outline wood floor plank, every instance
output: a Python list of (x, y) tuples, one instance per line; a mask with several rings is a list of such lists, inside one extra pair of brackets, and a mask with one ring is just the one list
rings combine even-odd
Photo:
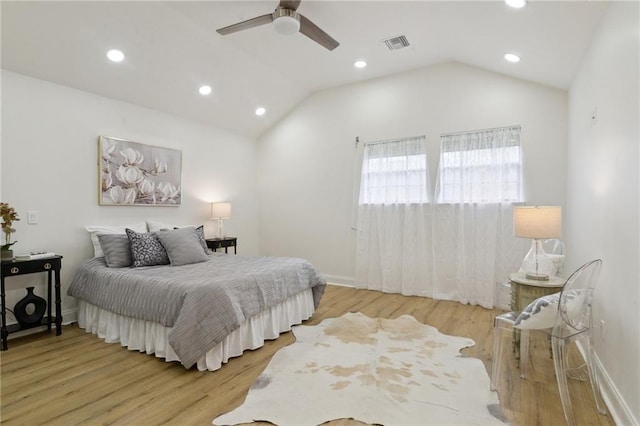
[[(275, 352), (296, 340), (291, 332), (284, 333), (277, 340), (266, 342), (263, 347), (233, 359), (216, 372), (200, 372), (195, 369), (187, 370), (177, 363), (167, 363), (152, 356), (127, 350), (118, 344), (107, 344), (97, 337), (73, 325), (64, 327), (63, 334), (41, 333), (9, 340), (9, 351), (0, 353), (0, 422), (9, 425), (108, 425), (210, 425), (212, 419), (238, 406), (244, 401), (250, 385), (264, 369)], [(476, 342), (475, 346), (462, 350), (464, 355), (479, 358), (490, 373), (492, 354), (492, 333), (493, 317), (501, 312), (449, 301), (443, 301), (334, 286), (328, 286), (317, 312), (305, 325), (310, 325), (351, 312), (359, 311), (371, 317), (394, 318), (409, 313), (419, 321), (437, 327), (442, 333), (472, 338)], [(500, 375), (500, 396), (503, 412), (512, 425), (532, 425), (563, 424), (563, 415), (547, 340), (533, 337), (531, 347), (532, 363), (530, 377), (526, 380), (519, 379), (519, 370), (512, 356), (505, 355), (505, 364)], [(570, 390), (577, 422), (582, 425), (613, 426), (611, 417), (598, 415), (588, 382), (570, 380)], [(363, 425), (355, 420), (341, 419), (329, 423), (333, 425)]]

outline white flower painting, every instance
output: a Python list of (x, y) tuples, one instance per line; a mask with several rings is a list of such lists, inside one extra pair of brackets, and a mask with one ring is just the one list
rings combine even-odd
[(110, 137), (99, 137), (99, 176), (100, 180), (99, 205), (132, 205), (155, 206), (177, 206), (181, 204), (181, 151), (165, 148), (157, 147)]

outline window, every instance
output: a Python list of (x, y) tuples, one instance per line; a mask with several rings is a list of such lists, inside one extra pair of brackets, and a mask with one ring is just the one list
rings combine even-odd
[(359, 203), (361, 204), (395, 204), (424, 203), (428, 201), (426, 144), (424, 136), (415, 138), (365, 144), (364, 148)]
[(522, 174), (520, 140), (520, 126), (441, 136), (441, 152), (438, 182), (438, 203), (493, 203), (522, 201)]

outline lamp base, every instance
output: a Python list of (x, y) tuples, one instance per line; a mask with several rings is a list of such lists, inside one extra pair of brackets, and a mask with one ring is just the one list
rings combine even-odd
[(525, 273), (525, 278), (527, 279), (539, 281), (548, 281), (549, 279), (549, 275), (547, 274), (536, 273), (532, 272), (533, 273)]
[(553, 264), (544, 250), (542, 246), (542, 242), (538, 239), (533, 239), (530, 250), (529, 251), (523, 260), (520, 271), (525, 273), (526, 278), (531, 280), (544, 281), (548, 280), (554, 269)]
[(223, 220), (224, 219), (220, 218), (218, 220), (218, 238), (221, 239), (225, 238), (226, 237), (226, 233), (225, 233), (223, 224)]

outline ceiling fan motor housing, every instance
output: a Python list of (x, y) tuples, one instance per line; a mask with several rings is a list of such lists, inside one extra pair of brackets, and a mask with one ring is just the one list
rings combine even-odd
[(296, 11), (289, 9), (279, 7), (272, 13), (273, 19), (273, 25), (275, 29), (279, 34), (288, 35), (296, 33), (300, 30), (300, 17)]

